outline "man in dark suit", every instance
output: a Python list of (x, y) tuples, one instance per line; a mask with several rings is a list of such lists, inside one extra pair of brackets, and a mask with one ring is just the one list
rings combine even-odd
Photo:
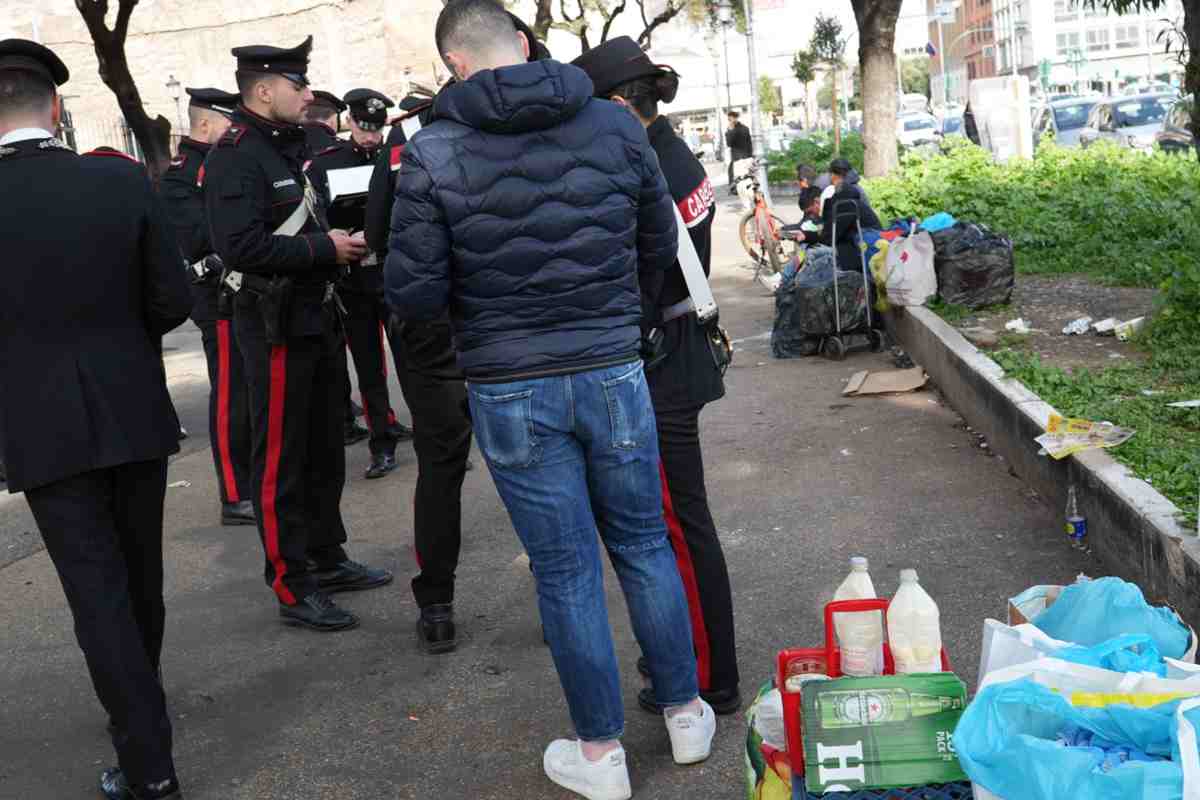
[(5, 197), (0, 236), (7, 248), (0, 298), (0, 413), (6, 422), (3, 446), (10, 492), (24, 492), (64, 588), (97, 695), (108, 714), (119, 766), (101, 774), (101, 792), (111, 800), (159, 800), (180, 796), (171, 749), (172, 737), (159, 670), (164, 626), (162, 536), (167, 456), (177, 450), (178, 420), (168, 394), (161, 356), (161, 336), (186, 321), (191, 303), (182, 260), (171, 226), (142, 166), (117, 153), (80, 157), (53, 137), (61, 112), (56, 88), (68, 79), (68, 69), (54, 53), (37, 43), (12, 39), (0, 42), (0, 196)]
[(736, 194), (736, 188), (734, 182), (734, 165), (736, 161), (753, 156), (753, 146), (751, 133), (748, 127), (740, 122), (740, 114), (735, 111), (731, 111), (727, 114), (729, 125), (725, 135), (726, 143), (730, 151), (730, 158), (728, 170), (729, 194)]

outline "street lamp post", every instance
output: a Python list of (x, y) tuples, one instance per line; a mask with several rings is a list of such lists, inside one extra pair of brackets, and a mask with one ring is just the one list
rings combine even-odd
[(175, 78), (172, 73), (166, 85), (168, 91), (174, 99), (176, 108), (178, 129), (182, 135), (183, 125), (180, 101), (181, 96), (180, 93), (181, 84)]
[(722, 43), (725, 66), (726, 108), (732, 111), (733, 107), (731, 93), (730, 66), (728, 48), (728, 30), (734, 24), (732, 6), (728, 0), (720, 0), (717, 6), (717, 18), (722, 30)]
[(714, 156), (718, 162), (724, 162), (724, 143), (723, 131), (721, 126), (722, 114), (720, 95), (720, 61), (715, 30), (710, 30), (705, 37), (706, 44), (713, 61), (714, 73), (714, 103), (715, 123), (713, 129)]
[[(768, 205), (771, 201), (765, 167), (766, 143), (760, 116), (761, 111), (758, 94), (758, 77), (756, 63), (756, 53), (753, 20), (753, 0), (741, 0), (746, 20), (746, 43), (748, 74), (748, 87), (750, 99), (751, 131), (754, 154), (759, 160), (758, 175), (761, 188)], [(731, 25), (733, 21), (733, 9), (731, 0), (718, 0), (718, 18), (724, 25)]]

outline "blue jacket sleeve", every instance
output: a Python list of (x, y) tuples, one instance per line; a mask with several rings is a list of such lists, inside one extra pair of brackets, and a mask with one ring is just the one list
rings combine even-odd
[(419, 322), (436, 320), (444, 315), (449, 305), (451, 282), (451, 234), (431, 176), (420, 162), (418, 148), (411, 145), (404, 150), (395, 192), (387, 259), (385, 265), (385, 288), (387, 302), (393, 313), (401, 320)]

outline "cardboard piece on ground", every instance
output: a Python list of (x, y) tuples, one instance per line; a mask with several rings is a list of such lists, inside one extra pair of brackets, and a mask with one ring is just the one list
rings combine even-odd
[(906, 370), (894, 370), (873, 372), (863, 371), (854, 374), (843, 391), (843, 396), (857, 396), (911, 392), (922, 387), (928, 382), (928, 377), (922, 367), (917, 366)]

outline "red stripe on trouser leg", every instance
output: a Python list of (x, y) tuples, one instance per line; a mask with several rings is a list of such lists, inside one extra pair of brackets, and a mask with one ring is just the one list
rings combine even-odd
[(660, 473), (662, 488), (664, 517), (687, 599), (697, 661), (697, 674), (699, 687), (705, 691), (710, 687), (711, 673), (711, 654), (708, 636), (703, 616), (697, 579), (689, 548), (684, 537), (680, 522), (674, 511), (665, 469), (660, 461)]
[(218, 376), (216, 420), (218, 453), (222, 470), (222, 477), (226, 492), (227, 501), (231, 503), (239, 502), (240, 498), (231, 456), (230, 437), (230, 320), (217, 320), (216, 327), (218, 346)]
[(289, 605), (296, 604), (296, 598), (282, 581), (288, 570), (279, 550), (279, 527), (276, 509), (276, 495), (282, 448), (286, 386), (287, 345), (276, 345), (271, 348), (270, 371), (269, 409), (266, 461), (262, 486), (261, 502), (263, 522), (264, 544), (267, 556), (274, 572), (272, 587), (281, 601)]

